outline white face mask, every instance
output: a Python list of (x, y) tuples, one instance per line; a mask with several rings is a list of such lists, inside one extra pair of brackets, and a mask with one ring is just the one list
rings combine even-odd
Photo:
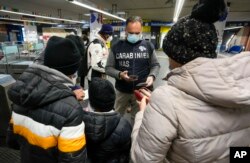
[(141, 34), (132, 34), (128, 33), (127, 36), (127, 40), (131, 43), (133, 44), (139, 41), (139, 39), (140, 41), (142, 37)]
[(107, 42), (111, 42), (113, 39), (113, 37), (111, 35), (107, 40)]
[(74, 75), (73, 74), (71, 79), (74, 85), (76, 85), (78, 76), (76, 72)]

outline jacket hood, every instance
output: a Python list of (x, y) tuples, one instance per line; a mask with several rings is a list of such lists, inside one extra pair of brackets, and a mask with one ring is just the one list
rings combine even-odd
[(11, 101), (15, 104), (22, 106), (26, 108), (33, 109), (38, 108), (47, 104), (54, 103), (52, 102), (71, 96), (75, 96), (69, 87), (74, 85), (71, 80), (66, 76), (60, 72), (56, 70), (40, 65), (34, 64), (27, 68), (24, 72), (12, 87), (9, 89), (8, 94)]
[(85, 124), (86, 129), (85, 130), (87, 137), (88, 140), (86, 141), (91, 141), (97, 143), (102, 141), (108, 138), (114, 131), (119, 123), (121, 117), (119, 113), (112, 111), (114, 112), (92, 112), (84, 111), (83, 118), (83, 120)]
[(216, 59), (198, 58), (190, 62), (179, 68), (174, 69), (170, 72), (168, 80), (168, 84), (175, 87), (180, 90), (196, 98), (211, 104), (218, 106), (222, 106), (228, 108), (250, 108), (250, 52), (245, 52), (240, 54), (239, 54), (232, 57)]
[(101, 35), (98, 33), (95, 35), (95, 39), (101, 40), (104, 44), (105, 46), (107, 41), (103, 39)]

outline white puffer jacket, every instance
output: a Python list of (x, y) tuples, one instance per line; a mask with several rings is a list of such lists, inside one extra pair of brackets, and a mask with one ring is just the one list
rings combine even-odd
[(103, 45), (100, 43), (96, 43), (92, 42), (90, 43), (87, 50), (88, 58), (88, 68), (90, 68), (90, 69), (87, 76), (88, 80), (91, 81), (91, 77), (92, 71), (93, 70), (103, 73), (105, 73), (105, 68), (107, 60), (109, 54), (109, 50), (106, 44), (106, 41), (102, 38), (100, 34), (97, 34), (95, 37), (95, 39), (97, 39), (101, 42), (103, 43)]
[(229, 153), (230, 147), (237, 146), (250, 146), (250, 52), (246, 52), (230, 58), (215, 59), (199, 58), (179, 68), (173, 70), (165, 85), (156, 89), (151, 96), (151, 100), (144, 113), (141, 111), (137, 113), (134, 127), (132, 135), (132, 147), (131, 152), (133, 163), (160, 163), (164, 162), (179, 163), (229, 163)]

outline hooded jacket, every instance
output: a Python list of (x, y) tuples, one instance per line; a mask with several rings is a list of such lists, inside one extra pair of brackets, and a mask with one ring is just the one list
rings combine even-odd
[(100, 34), (97, 34), (94, 40), (88, 45), (87, 52), (87, 57), (88, 69), (89, 69), (87, 77), (89, 81), (91, 81), (92, 71), (93, 70), (104, 74), (105, 72), (105, 68), (107, 60), (109, 54), (109, 50), (106, 44), (106, 41), (102, 38)]
[(86, 125), (85, 133), (86, 131), (86, 136), (88, 152), (88, 157), (92, 163), (129, 163), (129, 155), (131, 144), (131, 136), (132, 128), (128, 121), (121, 117), (119, 113), (113, 111), (109, 112), (90, 112), (84, 111), (83, 116), (83, 120)]
[(136, 116), (135, 124), (132, 135), (132, 147), (131, 151), (133, 163), (160, 163), (164, 162), (183, 163), (228, 163), (230, 147), (239, 146), (250, 146), (250, 53), (246, 52), (229, 58), (216, 59), (198, 58), (190, 62), (179, 68), (172, 70), (165, 85), (158, 88), (153, 92), (149, 103), (144, 113), (141, 111)]
[(80, 105), (69, 87), (74, 85), (72, 82), (67, 76), (56, 70), (40, 65), (33, 64), (27, 69), (24, 72), (17, 81), (10, 89), (8, 93), (10, 100), (14, 103), (13, 107), (12, 116), (7, 138), (7, 142), (9, 146), (16, 149), (20, 149), (21, 155), (21, 162), (24, 163), (64, 163), (68, 162), (75, 163), (85, 162), (86, 158), (86, 144), (84, 130), (84, 124), (81, 117), (82, 110)]

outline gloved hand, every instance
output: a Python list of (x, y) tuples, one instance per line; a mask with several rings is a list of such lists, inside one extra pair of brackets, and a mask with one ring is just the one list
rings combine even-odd
[(146, 87), (150, 87), (153, 83), (154, 81), (154, 77), (152, 76), (148, 76), (146, 81), (147, 85)]

